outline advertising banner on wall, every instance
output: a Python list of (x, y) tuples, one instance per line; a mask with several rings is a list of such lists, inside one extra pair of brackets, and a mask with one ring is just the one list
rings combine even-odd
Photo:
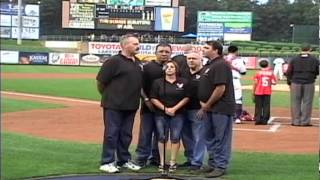
[(58, 65), (79, 65), (79, 54), (77, 53), (49, 53), (49, 64)]
[[(22, 34), (22, 38), (25, 39), (39, 39), (39, 5), (33, 4), (25, 4), (27, 5), (22, 5), (22, 28), (23, 26)], [(18, 26), (18, 8), (17, 4), (0, 2), (0, 14), (1, 26), (5, 26), (10, 27), (10, 34), (8, 28), (5, 28), (3, 31), (1, 28), (1, 32), (4, 32), (4, 34), (1, 33), (1, 37), (10, 38), (17, 38), (17, 32), (18, 32), (16, 27)]]
[[(25, 39), (39, 39), (39, 28), (35, 28), (23, 27), (22, 30), (22, 38)], [(17, 38), (18, 36), (18, 28), (16, 27), (12, 27), (11, 36), (11, 38)]]
[[(119, 43), (105, 42), (89, 42), (88, 47), (89, 45), (89, 53), (92, 54), (102, 54), (113, 55), (118, 54), (121, 49), (121, 48)], [(155, 49), (157, 45), (156, 43), (140, 43), (140, 49), (139, 53), (145, 55), (153, 55), (155, 51)], [(183, 54), (184, 50), (184, 44), (171, 44), (173, 55), (182, 54)], [(195, 51), (201, 52), (201, 45), (195, 45), (193, 46)]]
[(0, 26), (11, 26), (12, 25), (11, 20), (11, 16), (9, 15), (0, 14)]
[(240, 57), (245, 63), (247, 69), (255, 69), (257, 66), (257, 57)]
[(18, 64), (19, 52), (17, 51), (10, 51), (0, 50), (0, 63), (16, 64)]
[(41, 64), (45, 65), (48, 64), (48, 53), (36, 52), (19, 52), (19, 63), (22, 64)]
[[(38, 17), (40, 15), (39, 6), (40, 5), (32, 4), (25, 4), (27, 5), (22, 5), (22, 12), (21, 10), (22, 16), (34, 16)], [(2, 14), (13, 15), (17, 15), (18, 13), (18, 5), (16, 4), (4, 2), (1, 2), (0, 5), (0, 13)]]
[(0, 27), (0, 37), (3, 38), (11, 38), (11, 27)]
[[(39, 27), (39, 17), (23, 16), (22, 19), (22, 26), (25, 27)], [(12, 25), (13, 27), (17, 27), (18, 25), (18, 16), (12, 16)]]
[(103, 55), (105, 54), (80, 54), (80, 65), (85, 66), (100, 66), (107, 60), (108, 60), (109, 56), (110, 57), (112, 56), (108, 54)]
[[(199, 26), (203, 26), (204, 23), (219, 23), (223, 25), (223, 39), (228, 41), (237, 40), (251, 40), (252, 26), (252, 12), (245, 12), (213, 11), (198, 11), (198, 16), (197, 20), (198, 26), (198, 30), (197, 34), (201, 34), (202, 29), (200, 28), (199, 30)], [(210, 29), (210, 25), (206, 30), (208, 32), (212, 32)], [(213, 32), (214, 31), (215, 27), (212, 27)], [(207, 38), (213, 38), (208, 36)]]

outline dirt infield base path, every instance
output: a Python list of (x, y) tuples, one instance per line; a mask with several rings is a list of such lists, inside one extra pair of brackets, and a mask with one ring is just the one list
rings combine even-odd
[[(2, 130), (9, 132), (15, 132), (52, 139), (93, 143), (101, 143), (103, 134), (103, 125), (101, 108), (98, 101), (91, 101), (68, 98), (62, 98), (47, 96), (25, 94), (21, 93), (1, 92), (2, 97), (6, 97), (16, 99), (20, 99), (61, 104), (67, 106), (66, 108), (50, 109), (35, 110), (7, 113), (2, 113)], [(273, 125), (261, 126), (256, 126), (251, 122), (247, 122), (234, 126), (234, 140), (233, 144), (235, 151), (277, 152), (290, 153), (318, 153), (318, 144), (319, 120), (313, 120), (314, 127), (292, 127), (288, 118), (289, 114), (288, 109), (278, 108), (272, 110), (272, 115), (278, 117), (273, 120)], [(139, 112), (137, 114), (133, 132), (133, 144), (137, 143), (139, 128)], [(313, 117), (317, 117), (319, 112), (314, 112)], [(247, 108), (251, 113), (253, 109)]]

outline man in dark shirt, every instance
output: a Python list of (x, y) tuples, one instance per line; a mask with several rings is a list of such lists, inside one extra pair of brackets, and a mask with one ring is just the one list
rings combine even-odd
[(201, 108), (198, 113), (198, 117), (207, 116), (205, 120), (205, 132), (207, 147), (209, 158), (208, 164), (209, 166), (209, 174), (205, 177), (212, 178), (224, 175), (228, 167), (231, 155), (232, 128), (233, 120), (233, 116), (235, 112), (235, 103), (232, 79), (232, 73), (230, 65), (222, 58), (223, 45), (216, 41), (207, 41), (203, 48), (203, 53), (209, 60), (208, 64), (204, 68), (203, 73), (200, 79), (198, 94), (201, 106)]
[[(140, 63), (135, 57), (139, 50), (139, 43), (138, 38), (128, 33), (121, 38), (120, 43), (122, 50), (118, 55), (113, 56), (103, 64), (97, 76), (97, 87), (99, 92), (102, 96), (101, 103), (103, 110), (103, 118), (105, 127), (101, 163), (100, 170), (109, 173), (114, 173), (119, 172), (119, 166), (120, 166), (136, 171), (142, 168), (131, 161), (131, 155), (128, 150), (132, 139), (132, 131), (135, 113), (139, 107), (140, 92), (142, 87), (142, 75)], [(115, 157), (115, 152), (117, 155), (117, 160)]]
[[(204, 155), (206, 150), (204, 136), (205, 138), (204, 131), (204, 120), (197, 117), (197, 113), (201, 107), (200, 102), (198, 98), (198, 87), (200, 79), (202, 72), (202, 56), (198, 52), (194, 51), (190, 51), (190, 52), (186, 54), (187, 62), (189, 68), (188, 71), (182, 73), (182, 77), (187, 79), (189, 82), (189, 93), (191, 94), (190, 99), (186, 107), (186, 119), (184, 120), (184, 124), (182, 134), (183, 139), (181, 140), (184, 144), (185, 149), (188, 149), (192, 154), (189, 156), (185, 156), (190, 164), (190, 170), (196, 170), (200, 169), (203, 164)], [(190, 141), (186, 141), (186, 137), (190, 137)], [(189, 155), (186, 152), (185, 155)]]
[(302, 50), (301, 54), (294, 58), (290, 61), (288, 69), (286, 73), (287, 75), (287, 81), (290, 86), (291, 98), (291, 110), (292, 126), (310, 126), (311, 124), (312, 107), (315, 90), (315, 80), (319, 73), (319, 60), (310, 54), (312, 48), (306, 44), (302, 46)]
[(159, 165), (159, 155), (156, 132), (155, 117), (155, 110), (149, 98), (150, 93), (152, 84), (154, 80), (158, 79), (164, 76), (163, 64), (169, 60), (171, 56), (172, 50), (170, 44), (165, 43), (161, 43), (156, 46), (156, 50), (155, 55), (156, 55), (156, 59), (144, 65), (143, 70), (143, 102), (141, 110), (141, 117), (139, 138), (138, 145), (136, 150), (137, 162), (141, 166), (145, 166), (147, 163), (148, 157), (150, 161), (150, 165)]

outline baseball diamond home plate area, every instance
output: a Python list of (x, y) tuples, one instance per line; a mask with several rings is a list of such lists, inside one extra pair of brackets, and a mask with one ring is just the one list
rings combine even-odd
[[(37, 101), (62, 104), (66, 106), (65, 108), (51, 109), (42, 109), (26, 111), (7, 113), (2, 114), (2, 126), (4, 131), (16, 132), (53, 139), (83, 142), (98, 143), (102, 143), (103, 130), (102, 112), (98, 101), (83, 100), (68, 98), (57, 97), (9, 92), (1, 92), (2, 97), (9, 97), (15, 99), (25, 99)], [(288, 108), (272, 108), (272, 121), (271, 125), (261, 126), (255, 126), (254, 122), (246, 121), (244, 123), (234, 125), (234, 138), (233, 145), (235, 151), (269, 152), (290, 153), (318, 153), (318, 143), (319, 121), (318, 117), (319, 115), (318, 109), (313, 111), (312, 127), (293, 127), (290, 123), (290, 112)], [(94, 78), (96, 75), (81, 75), (45, 74), (41, 75), (37, 74), (27, 74), (21, 73), (17, 74), (11, 73), (2, 73), (4, 78), (35, 78), (39, 79), (39, 77), (46, 78), (54, 77), (59, 78)], [(133, 131), (133, 144), (137, 144), (139, 129), (139, 113), (137, 113)], [(252, 107), (244, 108), (250, 112), (254, 111)]]

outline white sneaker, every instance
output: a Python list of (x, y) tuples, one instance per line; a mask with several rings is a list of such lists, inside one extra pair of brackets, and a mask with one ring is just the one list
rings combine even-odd
[(240, 119), (236, 119), (235, 122), (237, 124), (241, 124), (241, 120)]
[(119, 172), (119, 170), (115, 165), (115, 163), (111, 163), (107, 164), (101, 165), (99, 169), (102, 171), (109, 173), (115, 173)]
[(133, 171), (137, 171), (141, 169), (141, 167), (133, 162), (131, 161), (126, 162), (125, 165), (124, 163), (122, 167), (124, 167)]

